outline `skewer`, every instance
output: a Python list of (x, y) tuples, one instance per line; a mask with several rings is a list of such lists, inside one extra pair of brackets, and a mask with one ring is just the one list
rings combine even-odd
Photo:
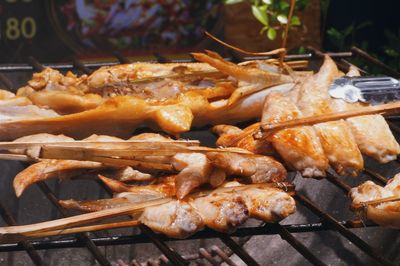
[[(56, 220), (27, 225), (4, 227), (0, 228), (0, 242), (8, 242), (16, 240), (22, 237), (33, 237), (48, 236), (58, 234), (64, 234), (82, 232), (86, 229), (93, 231), (138, 225), (135, 221), (121, 222), (77, 227), (73, 227), (109, 218), (125, 215), (131, 215), (142, 210), (147, 207), (159, 205), (166, 203), (174, 199), (169, 197), (167, 198), (162, 198), (115, 208), (98, 211), (69, 217)], [(239, 191), (251, 187), (268, 188), (280, 188), (286, 190), (290, 196), (294, 194), (294, 185), (283, 183), (265, 183), (263, 184), (255, 184), (221, 188), (216, 190), (201, 191), (190, 195), (191, 198), (203, 197), (217, 191), (220, 192)]]
[(391, 202), (400, 201), (400, 197), (398, 196), (390, 196), (392, 197), (383, 198), (369, 201), (363, 202), (360, 203), (352, 206), (353, 209), (358, 210), (356, 209), (361, 209), (368, 205), (376, 205), (384, 203)]
[(156, 141), (134, 140), (128, 140), (126, 141), (88, 141), (75, 141), (53, 142), (0, 142), (0, 150), (9, 149), (20, 149), (32, 147), (54, 146), (67, 147), (86, 147), (102, 145), (107, 145), (107, 147), (111, 149), (116, 148), (132, 148), (137, 147), (141, 148), (152, 147), (168, 147), (169, 145), (192, 146), (199, 146), (200, 142), (196, 140), (175, 140), (167, 141), (169, 140), (161, 141)]
[(0, 239), (6, 239), (10, 236), (21, 235), (25, 235), (43, 232), (51, 230), (55, 230), (67, 228), (72, 226), (84, 224), (117, 216), (125, 215), (129, 215), (136, 211), (142, 210), (147, 207), (163, 204), (168, 202), (172, 200), (172, 198), (163, 198), (131, 205), (129, 206), (125, 206), (84, 214), (69, 217), (51, 221), (44, 222), (28, 225), (14, 226), (4, 227), (0, 228)]
[(39, 160), (33, 158), (26, 155), (18, 154), (1, 154), (0, 152), (0, 160), (9, 160), (18, 161), (31, 162), (35, 162)]
[(283, 129), (297, 126), (301, 126), (310, 125), (343, 119), (358, 116), (377, 114), (381, 114), (384, 115), (398, 113), (400, 112), (400, 102), (394, 102), (396, 103), (391, 103), (380, 105), (364, 107), (354, 110), (347, 111), (334, 113), (325, 114), (309, 117), (301, 118), (283, 122), (277, 123), (273, 123), (261, 124), (261, 128), (264, 132), (264, 136)]
[[(177, 153), (187, 153), (198, 152), (202, 153), (207, 152), (225, 152), (242, 154), (250, 156), (258, 156), (248, 151), (242, 149), (228, 148), (230, 149), (224, 148), (192, 147), (188, 147), (176, 145), (176, 146), (171, 145), (170, 147), (161, 147), (157, 146), (154, 148), (139, 148), (119, 149), (80, 147), (45, 146), (43, 147), (39, 158), (56, 159), (60, 159), (81, 160), (105, 162), (107, 160), (118, 163), (118, 160), (122, 160), (141, 161), (139, 162), (147, 161), (145, 156), (173, 156)], [(125, 163), (121, 161), (123, 165)]]
[(95, 225), (76, 227), (64, 229), (54, 230), (36, 233), (29, 234), (29, 233), (24, 236), (28, 237), (37, 238), (43, 237), (46, 237), (58, 235), (75, 234), (75, 233), (90, 232), (94, 231), (107, 230), (121, 228), (138, 226), (138, 225), (142, 223), (138, 220), (130, 220), (128, 221), (114, 222)]
[(245, 128), (241, 134), (239, 134), (233, 138), (232, 138), (231, 142), (227, 143), (227, 146), (234, 146), (243, 139), (247, 137), (252, 136), (258, 132), (259, 132), (261, 123), (259, 122), (257, 122), (246, 128)]

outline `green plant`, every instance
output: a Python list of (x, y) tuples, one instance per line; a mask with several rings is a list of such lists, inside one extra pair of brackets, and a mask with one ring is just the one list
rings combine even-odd
[[(224, 0), (225, 4), (235, 4), (246, 1), (251, 3), (251, 9), (252, 13), (257, 20), (263, 25), (260, 34), (266, 34), (267, 38), (271, 40), (275, 40), (279, 33), (284, 34), (284, 28), (288, 22), (288, 15), (290, 7), (289, 1), (283, 0)], [(302, 10), (308, 6), (309, 0), (296, 0), (295, 5), (295, 10)], [(294, 14), (291, 19), (289, 27), (297, 27), (301, 25), (301, 21), (299, 17)]]

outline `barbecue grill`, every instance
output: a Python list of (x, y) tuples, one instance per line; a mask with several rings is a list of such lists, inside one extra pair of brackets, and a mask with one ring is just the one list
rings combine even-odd
[[(285, 265), (302, 264), (324, 265), (329, 264), (371, 264), (393, 265), (400, 263), (400, 256), (396, 248), (400, 240), (398, 231), (387, 229), (365, 221), (361, 217), (354, 219), (355, 215), (348, 210), (349, 200), (346, 196), (350, 189), (368, 179), (380, 184), (385, 184), (387, 180), (400, 170), (400, 160), (382, 166), (367, 160), (365, 171), (358, 178), (341, 178), (331, 171), (324, 180), (305, 179), (292, 172), (289, 180), (296, 185), (297, 213), (289, 217), (280, 224), (261, 224), (255, 221), (251, 221), (230, 235), (225, 234), (206, 229), (184, 240), (178, 240), (155, 234), (145, 226), (132, 229), (122, 229), (57, 237), (0, 245), (0, 260), (12, 265), (19, 263), (30, 263), (28, 256), (20, 256), (18, 251), (25, 251), (33, 263), (37, 265), (60, 264), (64, 263), (112, 265), (139, 265), (143, 263), (150, 265), (211, 265), (219, 265), (223, 263), (230, 265), (264, 265), (274, 263)], [(11, 190), (10, 178), (23, 166), (16, 162), (0, 162), (3, 172), (0, 201), (0, 212), (5, 224), (12, 225), (36, 222), (72, 215), (58, 204), (58, 198), (95, 195), (99, 198), (108, 196), (111, 192), (99, 182), (97, 187), (92, 181), (84, 181), (65, 182), (62, 187), (55, 181), (41, 182), (36, 185), (38, 189), (29, 191), (18, 201)], [(70, 70), (88, 74), (102, 66), (130, 62), (126, 57), (115, 53), (116, 61), (104, 63), (83, 63), (77, 59), (65, 64), (41, 64), (31, 56), (26, 64), (10, 65), (0, 65), (0, 80), (4, 87), (10, 90), (16, 89), (20, 84), (15, 84), (19, 74), (27, 76), (34, 71), (41, 71), (45, 66), (63, 71)], [(380, 68), (384, 73), (400, 79), (400, 74), (358, 48), (354, 47), (349, 52), (329, 53), (343, 70), (349, 67), (348, 59), (358, 57)], [(307, 54), (286, 56), (286, 60), (310, 59), (311, 68), (315, 67), (320, 60), (322, 52), (310, 47), (311, 52)], [(216, 138), (207, 130), (199, 128), (183, 136), (200, 139), (204, 144), (213, 145)], [(389, 118), (389, 124), (396, 137), (400, 137), (400, 128), (396, 123), (397, 117)], [(265, 59), (265, 57), (240, 57), (236, 54), (231, 54), (230, 60), (235, 61), (258, 59)], [(155, 61), (166, 62), (172, 61), (159, 54), (155, 54)], [(47, 256), (56, 250), (56, 256)], [(186, 60), (173, 61), (182, 62)]]

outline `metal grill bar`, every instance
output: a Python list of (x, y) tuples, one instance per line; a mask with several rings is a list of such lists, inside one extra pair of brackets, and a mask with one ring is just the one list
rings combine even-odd
[[(106, 258), (100, 251), (98, 248), (90, 238), (88, 233), (80, 233), (75, 235), (77, 240), (82, 241), (89, 250), (93, 255), (100, 265), (107, 266), (111, 266), (111, 264)], [(57, 209), (60, 212), (63, 217), (67, 217), (68, 215), (59, 203), (58, 200), (47, 185), (43, 182), (36, 183), (40, 189), (47, 198)]]
[[(152, 243), (145, 234), (139, 234), (137, 235), (115, 236), (91, 238), (91, 239), (97, 246), (120, 245), (131, 244)], [(46, 249), (69, 248), (83, 247), (85, 246), (83, 242), (73, 238), (68, 239), (52, 240), (43, 240), (31, 241), (33, 246), (38, 250)], [(289, 233), (302, 233), (326, 231), (335, 229), (327, 222), (317, 222), (319, 223), (300, 224), (282, 225)], [(274, 235), (279, 234), (278, 230), (269, 224), (262, 227), (249, 227), (239, 228), (234, 232), (229, 235), (232, 237), (240, 237), (260, 235)], [(224, 234), (209, 229), (205, 229), (197, 233), (185, 239), (185, 240), (217, 238)], [(353, 223), (353, 221), (343, 221), (338, 223), (342, 225), (346, 228), (361, 228), (376, 227), (376, 224), (368, 223), (362, 225)], [(0, 252), (19, 251), (23, 250), (18, 244), (14, 243), (10, 244), (0, 244)], [(172, 239), (162, 235), (157, 236), (163, 241), (178, 241), (178, 239)]]
[(224, 235), (219, 237), (222, 242), (227, 246), (237, 255), (248, 265), (259, 265), (247, 252), (230, 237), (228, 235)]
[[(88, 249), (99, 263), (100, 265), (107, 266), (111, 266), (111, 264), (95, 245), (89, 237), (87, 233), (79, 233), (81, 234), (76, 234), (76, 238), (84, 242)], [(63, 208), (62, 208), (57, 199), (48, 186), (43, 182), (36, 183), (45, 195), (52, 203), (62, 215), (66, 218), (67, 214)], [(28, 60), (31, 65), (38, 71), (44, 70), (44, 66), (39, 63), (34, 57), (29, 57)]]
[[(29, 256), (36, 265), (46, 265), (40, 256), (29, 241), (22, 241), (17, 244), (21, 246), (22, 246), (23, 250), (25, 250)], [(16, 221), (5, 207), (0, 202), (0, 213), (5, 222), (9, 225), (17, 225)], [(8, 90), (12, 89), (13, 85), (11, 81), (2, 73), (0, 73), (0, 80)]]
[[(6, 72), (21, 71), (27, 71), (31, 72), (34, 71), (38, 71), (30, 62), (31, 58), (28, 58), (28, 64), (0, 64), (0, 71)], [(109, 66), (116, 65), (122, 63), (128, 63), (128, 61), (120, 60), (114, 52), (113, 55), (117, 57), (118, 61), (101, 62), (91, 63), (84, 63), (84, 66), (90, 69), (96, 69), (105, 66)], [(73, 70), (75, 67), (72, 61), (67, 63), (41, 64), (42, 67), (49, 67), (58, 70)], [(286, 55), (284, 59), (288, 61), (293, 60), (304, 60), (311, 59), (313, 55), (310, 53), (305, 54), (297, 55)], [(247, 56), (242, 58), (244, 60), (259, 60), (270, 59), (270, 56)], [(351, 53), (347, 52), (345, 53), (328, 53), (331, 57), (335, 58), (344, 57), (350, 57)], [(170, 62), (178, 63), (193, 62), (193, 59), (175, 59)], [(231, 61), (231, 58), (223, 58), (226, 60)]]
[(298, 201), (309, 209), (315, 214), (331, 225), (333, 228), (370, 256), (383, 265), (395, 265), (390, 262), (385, 258), (382, 255), (356, 235), (341, 224), (334, 218), (330, 215), (324, 211), (305, 196), (297, 193), (294, 197), (298, 199)]
[(388, 181), (389, 180), (380, 174), (370, 169), (365, 167), (364, 172), (369, 176), (373, 178), (382, 184), (387, 184)]
[[(29, 241), (22, 241), (17, 244), (17, 245), (23, 249), (21, 250), (25, 250), (31, 259), (35, 264), (36, 265), (43, 266), (47, 264), (45, 263), (37, 252)], [(16, 221), (15, 220), (4, 206), (0, 203), (0, 213), (4, 220), (8, 225), (13, 226), (17, 225)]]
[(300, 242), (286, 229), (281, 225), (279, 224), (274, 224), (277, 228), (282, 239), (286, 240), (287, 242), (301, 254), (310, 262), (314, 265), (327, 265), (324, 263), (319, 259), (306, 247)]
[(396, 71), (376, 58), (370, 55), (361, 49), (357, 47), (353, 46), (351, 49), (352, 52), (357, 55), (369, 62), (381, 68), (387, 73), (390, 75), (394, 76), (392, 77), (400, 78), (400, 73)]

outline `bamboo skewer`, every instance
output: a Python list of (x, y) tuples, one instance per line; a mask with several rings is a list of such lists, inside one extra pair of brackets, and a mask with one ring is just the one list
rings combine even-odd
[(29, 233), (24, 235), (24, 236), (29, 237), (36, 238), (53, 236), (58, 235), (74, 234), (77, 233), (88, 232), (104, 230), (115, 229), (119, 228), (132, 227), (140, 225), (142, 223), (138, 220), (128, 220), (130, 221), (125, 221), (108, 223), (93, 225), (77, 227), (69, 228), (65, 229), (53, 230), (43, 232), (35, 233)]
[(0, 150), (17, 149), (21, 149), (33, 147), (47, 147), (51, 146), (62, 147), (75, 147), (106, 146), (111, 149), (116, 148), (142, 148), (142, 149), (151, 147), (156, 148), (162, 147), (166, 148), (172, 146), (199, 146), (200, 142), (196, 140), (175, 140), (167, 141), (169, 140), (161, 141), (132, 140), (128, 140), (124, 141), (75, 141), (53, 142), (0, 142)]
[(63, 229), (65, 228), (97, 221), (100, 220), (117, 216), (128, 215), (141, 210), (147, 207), (158, 205), (169, 202), (173, 198), (162, 198), (128, 206), (124, 206), (90, 213), (73, 216), (56, 220), (43, 222), (29, 225), (14, 226), (4, 227), (0, 228), (0, 240), (8, 235), (26, 235), (48, 231), (53, 230)]
[(353, 205), (352, 208), (356, 210), (361, 209), (362, 209), (366, 206), (371, 206), (380, 204), (384, 203), (400, 201), (400, 197), (398, 196), (392, 196), (390, 197), (384, 198), (368, 201)]
[(347, 111), (334, 113), (324, 114), (315, 116), (296, 119), (277, 123), (261, 124), (261, 128), (265, 137), (272, 133), (283, 129), (292, 127), (310, 125), (343, 119), (359, 116), (377, 114), (387, 115), (389, 114), (400, 113), (400, 102), (394, 102), (396, 103), (391, 103), (380, 105), (364, 107), (354, 110)]
[(33, 162), (37, 162), (38, 160), (26, 155), (20, 154), (1, 154), (0, 152), (0, 160), (11, 160), (16, 161)]
[[(144, 208), (163, 204), (173, 200), (173, 198), (168, 197), (166, 198), (161, 198), (135, 204), (83, 214), (56, 220), (27, 225), (3, 227), (0, 227), (0, 242), (18, 241), (22, 238), (27, 237), (40, 237), (81, 232), (125, 227), (138, 225), (140, 222), (134, 220), (128, 221), (108, 223), (84, 226), (78, 226), (85, 224), (109, 218), (126, 215), (132, 215), (132, 214), (143, 210)], [(203, 197), (215, 192), (222, 192), (239, 191), (248, 188), (277, 188), (284, 189), (290, 195), (294, 195), (294, 186), (286, 183), (268, 183), (264, 184), (255, 184), (230, 187), (226, 187), (215, 190), (202, 191), (194, 193), (188, 196), (192, 198)]]

